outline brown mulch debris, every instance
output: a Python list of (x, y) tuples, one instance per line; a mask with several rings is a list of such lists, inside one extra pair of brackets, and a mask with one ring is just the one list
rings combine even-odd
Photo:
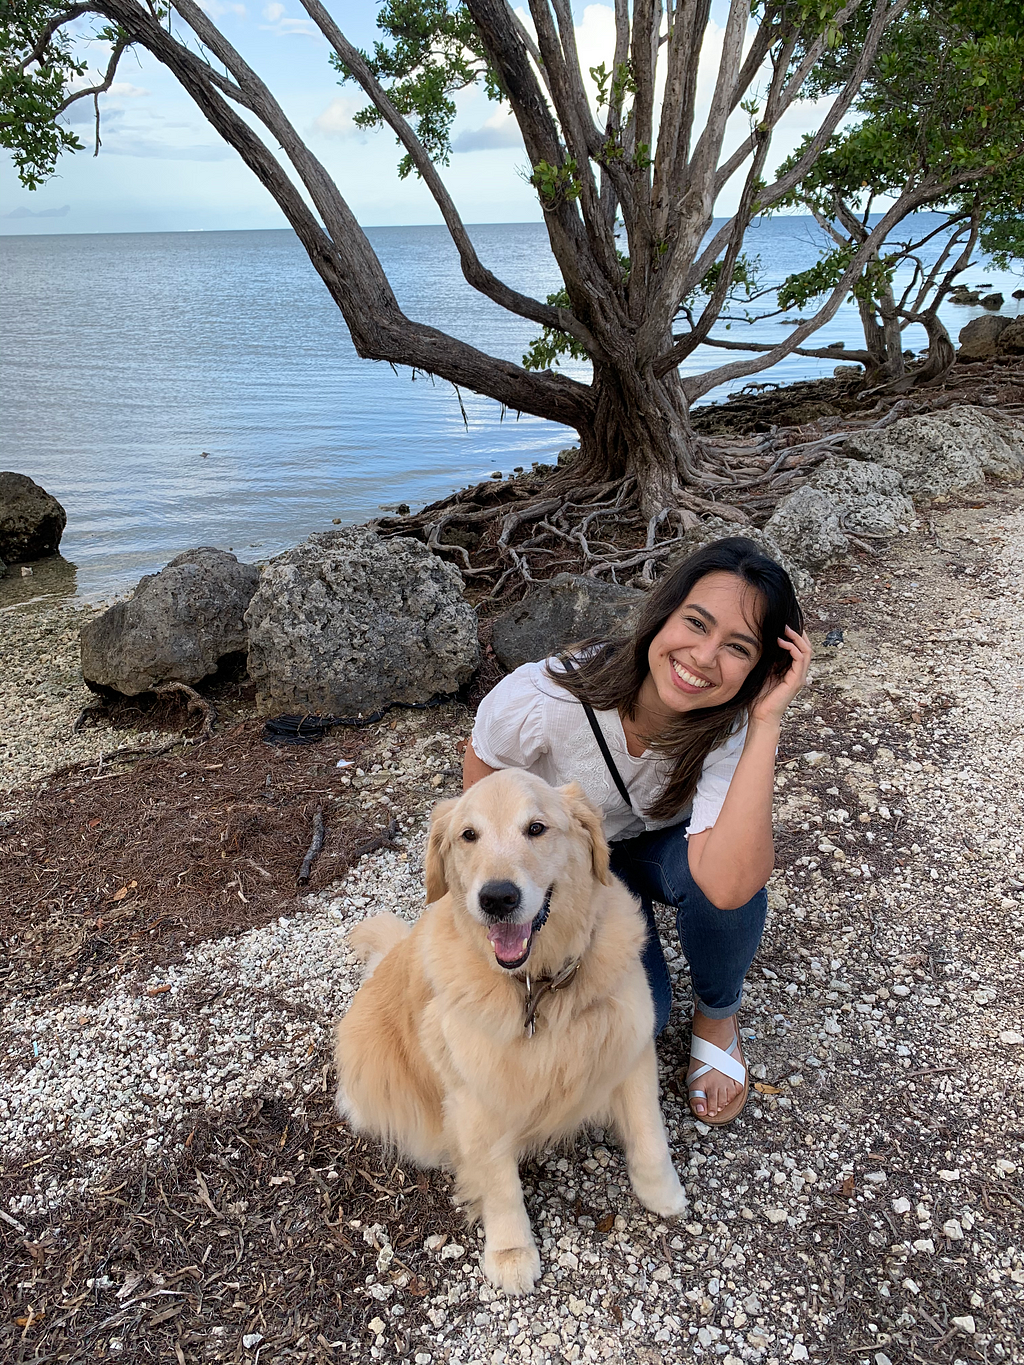
[[(446, 1242), (475, 1240), (450, 1200), (448, 1177), (399, 1165), (378, 1147), (351, 1136), (322, 1093), (297, 1114), (270, 1094), (235, 1115), (201, 1119), (177, 1155), (158, 1165), (127, 1170), (98, 1190), (33, 1223), (24, 1235), (0, 1221), (0, 1283), (7, 1310), (0, 1317), (0, 1358), (8, 1362), (106, 1360), (126, 1362), (252, 1360), (258, 1351), (265, 1361), (331, 1361), (340, 1350), (365, 1359), (376, 1335), (367, 1326), (377, 1315), (390, 1320), (386, 1355), (404, 1357), (418, 1348), (412, 1339), (426, 1299), (451, 1272), (451, 1264), (424, 1250), (424, 1238), (436, 1233)], [(14, 1194), (32, 1177), (31, 1162), (11, 1166), (0, 1178), (5, 1195)], [(378, 1271), (378, 1234), (362, 1235), (376, 1224), (385, 1229), (395, 1259)], [(394, 1287), (386, 1305), (366, 1293), (369, 1274)], [(397, 1301), (407, 1309), (401, 1317), (388, 1312)]]
[[(59, 774), (38, 790), (24, 794), (23, 813), (0, 831), (0, 928), (7, 950), (0, 980), (16, 981), (19, 991), (42, 991), (70, 978), (94, 987), (109, 971), (144, 962), (162, 964), (175, 959), (186, 942), (250, 929), (296, 909), (296, 896), (323, 889), (344, 874), (352, 860), (389, 835), (376, 814), (368, 816), (339, 781), (335, 765), (342, 756), (355, 763), (375, 738), (367, 732), (342, 732), (308, 747), (276, 748), (261, 743), (259, 721), (244, 721), (206, 741), (137, 761), (126, 771), (118, 763)], [(306, 885), (297, 886), (296, 877), (311, 837), (316, 808), (323, 807), (327, 837)]]

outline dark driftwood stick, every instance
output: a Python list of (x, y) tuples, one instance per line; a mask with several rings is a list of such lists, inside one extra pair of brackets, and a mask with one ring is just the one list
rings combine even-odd
[(299, 870), (297, 880), (300, 885), (308, 882), (313, 862), (323, 847), (325, 830), (322, 807), (318, 807), (314, 813), (313, 826), (313, 839)]

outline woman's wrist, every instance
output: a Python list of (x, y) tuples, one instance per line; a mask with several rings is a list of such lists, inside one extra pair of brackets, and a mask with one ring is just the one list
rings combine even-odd
[(764, 736), (772, 739), (777, 743), (781, 733), (782, 717), (760, 716), (752, 713), (748, 715), (747, 728), (748, 741), (752, 735)]

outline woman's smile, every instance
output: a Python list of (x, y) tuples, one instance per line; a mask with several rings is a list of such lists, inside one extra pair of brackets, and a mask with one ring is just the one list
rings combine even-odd
[(711, 680), (698, 675), (690, 670), (674, 655), (670, 655), (669, 659), (675, 676), (684, 690), (695, 692), (702, 691), (713, 685)]

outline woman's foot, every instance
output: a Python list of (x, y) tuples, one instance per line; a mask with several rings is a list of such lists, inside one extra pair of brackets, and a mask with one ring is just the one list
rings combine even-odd
[[(737, 1016), (733, 1015), (723, 1019), (710, 1019), (695, 1010), (693, 1017), (691, 1055), (686, 1081), (691, 1110), (698, 1119), (714, 1124), (727, 1123), (737, 1116), (744, 1104), (748, 1086), (747, 1072), (739, 1039)], [(712, 1051), (700, 1045), (702, 1041), (718, 1051)]]

